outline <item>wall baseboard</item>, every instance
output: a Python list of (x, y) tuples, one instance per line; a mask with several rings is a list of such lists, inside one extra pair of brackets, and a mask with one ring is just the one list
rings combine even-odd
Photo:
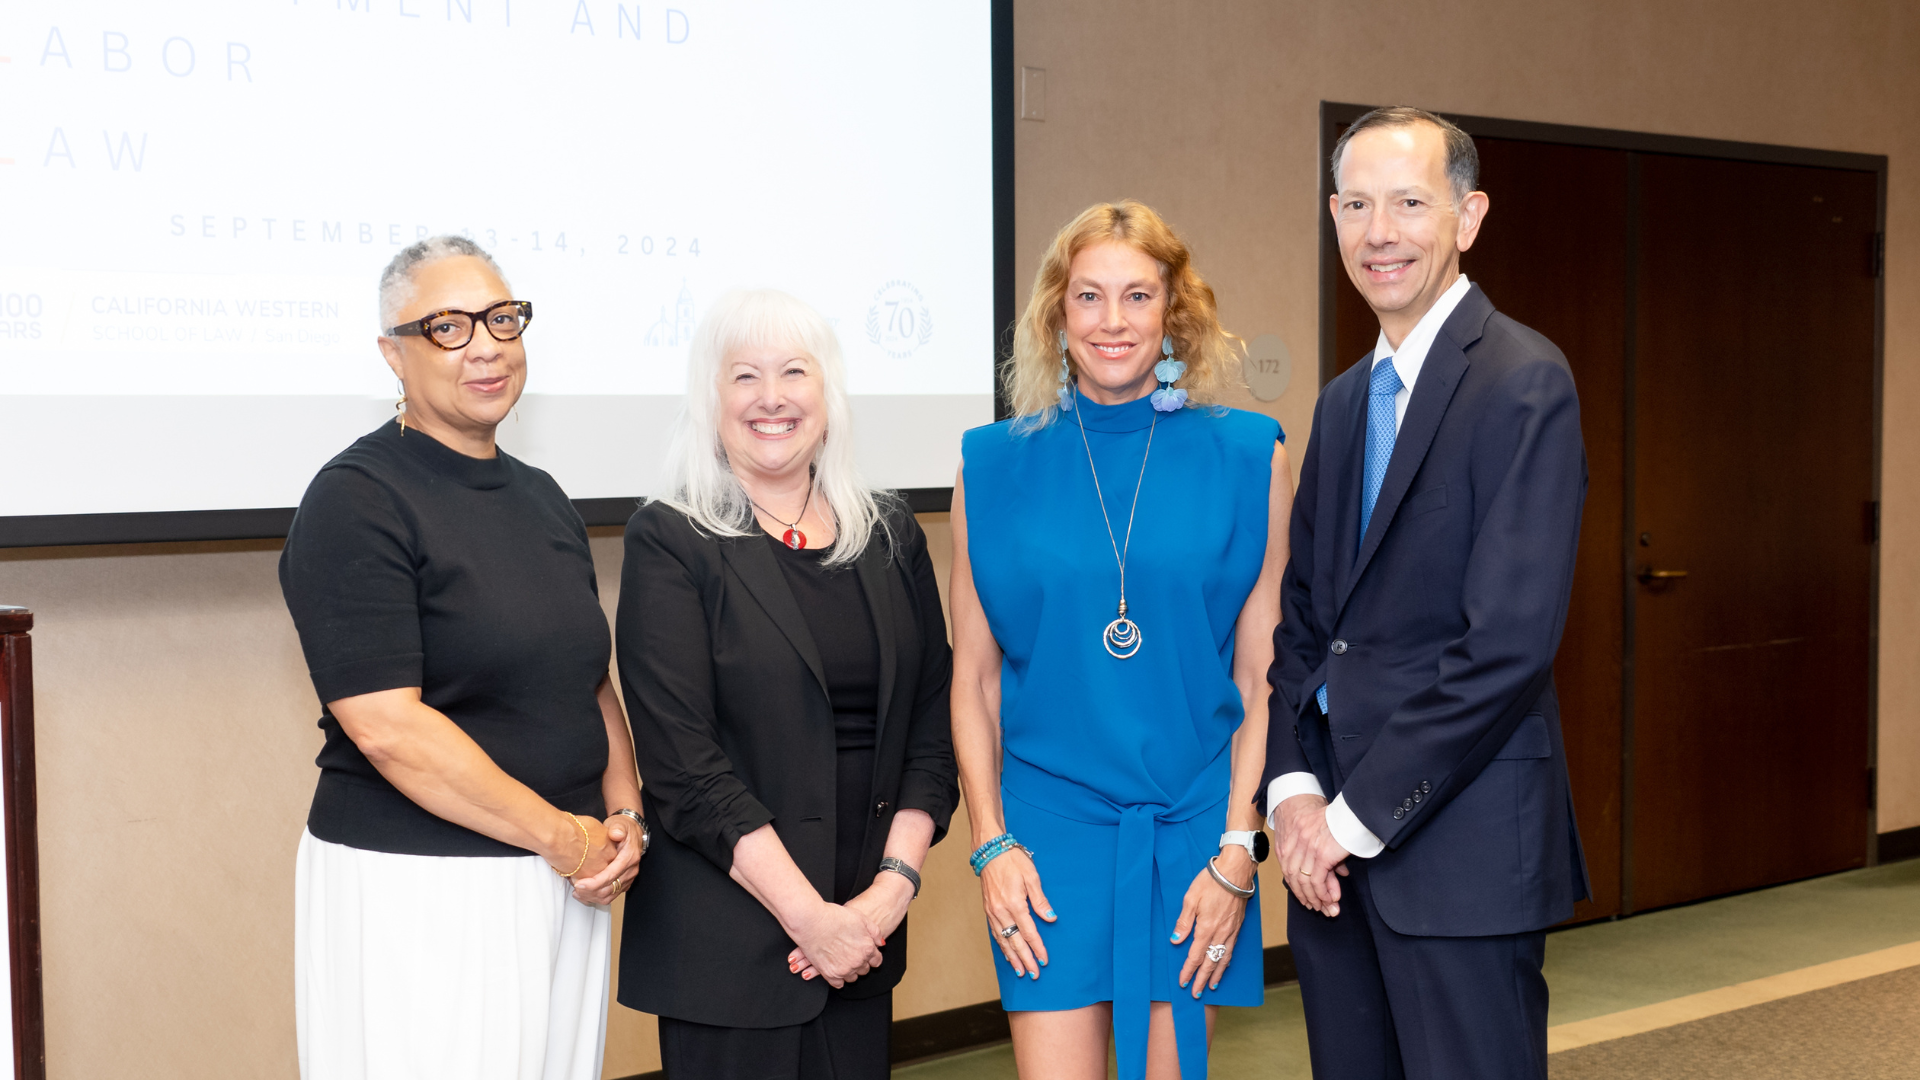
[(941, 1056), (1007, 1041), (1010, 1037), (1009, 1019), (998, 998), (956, 1008), (895, 1021), (892, 1025), (890, 1058), (895, 1065)]
[(1920, 857), (1920, 825), (1890, 832), (1880, 833), (1877, 838), (1878, 862), (1885, 863)]
[[(997, 999), (896, 1021), (892, 1024), (891, 1057), (895, 1066), (997, 1044), (1011, 1038), (1007, 1018)], [(1262, 962), (1266, 985), (1272, 986), (1297, 980), (1297, 972), (1290, 947), (1283, 944), (1263, 950)], [(627, 1077), (622, 1080), (664, 1080), (664, 1072), (655, 1071)]]

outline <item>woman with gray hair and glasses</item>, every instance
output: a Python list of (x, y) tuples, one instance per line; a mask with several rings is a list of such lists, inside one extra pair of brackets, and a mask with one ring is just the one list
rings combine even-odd
[(282, 553), (280, 579), (322, 707), (320, 777), (296, 861), (296, 1015), (300, 1068), (304, 1079), (599, 1080), (608, 990), (612, 898), (633, 883), (646, 838), (628, 725), (608, 677), (611, 644), (583, 523), (553, 478), (497, 449), (494, 433), (524, 389), (530, 303), (514, 299), (494, 260), (469, 240), (445, 235), (401, 250), (380, 278), (381, 351), (404, 388), (398, 415), (327, 463), (306, 490)]
[(674, 1080), (728, 1077), (881, 1080), (888, 1075), (891, 992), (906, 968), (904, 920), (927, 849), (944, 834), (958, 795), (948, 721), (949, 653), (941, 604), (923, 532), (898, 499), (866, 488), (856, 468), (842, 360), (833, 330), (815, 310), (782, 292), (728, 294), (694, 332), (686, 402), (670, 455), (669, 496), (641, 507), (627, 527), (616, 649), (654, 836), (647, 872), (627, 902), (621, 952), (620, 1002), (658, 1016), (663, 1069)]

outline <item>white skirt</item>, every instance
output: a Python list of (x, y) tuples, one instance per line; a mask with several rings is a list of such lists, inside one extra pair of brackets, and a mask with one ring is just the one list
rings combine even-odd
[(611, 917), (608, 909), (575, 901), (569, 884), (538, 857), (436, 857), (373, 852), (322, 841), (303, 831), (296, 863), (296, 1020), (301, 1077), (311, 1080), (600, 1080), (608, 1006)]

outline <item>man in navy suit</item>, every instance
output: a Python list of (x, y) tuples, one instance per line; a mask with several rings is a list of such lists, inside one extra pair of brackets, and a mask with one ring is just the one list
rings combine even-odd
[[(1284, 621), (1276, 633), (1266, 801), (1289, 891), (1289, 938), (1300, 973), (1314, 1075), (1321, 1080), (1496, 1080), (1547, 1077), (1544, 929), (1568, 917), (1589, 890), (1572, 805), (1551, 669), (1569, 601), (1587, 472), (1575, 388), (1565, 357), (1549, 340), (1503, 315), (1458, 269), (1489, 210), (1471, 137), (1424, 111), (1392, 107), (1363, 115), (1335, 146), (1331, 205), (1345, 269), (1381, 323), (1373, 354), (1326, 385), (1317, 404), (1291, 523), (1291, 562), (1282, 584)], [(1542, 268), (1577, 287), (1581, 270), (1559, 249), (1541, 252)]]

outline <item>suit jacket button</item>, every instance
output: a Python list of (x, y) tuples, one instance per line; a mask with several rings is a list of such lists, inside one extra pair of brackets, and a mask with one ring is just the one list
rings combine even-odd
[(1410, 798), (1403, 800), (1401, 808), (1403, 810), (1410, 810), (1413, 805), (1413, 800)]
[(1404, 818), (1406, 811), (1401, 808), (1395, 808), (1393, 815), (1394, 820), (1400, 820)]
[(1412, 796), (1412, 802), (1416, 804), (1420, 803), (1423, 799), (1423, 794), (1416, 791)]
[(1335, 655), (1344, 655), (1348, 650), (1348, 643), (1342, 639), (1334, 639), (1330, 645), (1330, 651)]
[(889, 805), (888, 801), (882, 800), (876, 803), (874, 814), (876, 818), (883, 817), (886, 810)]
[(1420, 790), (1423, 794), (1432, 792), (1430, 783), (1423, 780), (1420, 786)]

